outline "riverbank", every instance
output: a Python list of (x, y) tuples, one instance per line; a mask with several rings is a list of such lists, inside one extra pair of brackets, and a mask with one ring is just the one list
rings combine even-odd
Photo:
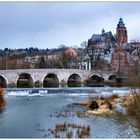
[(89, 107), (89, 110), (87, 111), (89, 114), (98, 115), (114, 115), (118, 112), (120, 112), (125, 113), (127, 108), (128, 108), (133, 101), (134, 99), (133, 100), (133, 95), (129, 94), (123, 95), (112, 94), (112, 95), (104, 97), (103, 96), (99, 97), (98, 96), (93, 98), (91, 98), (88, 100), (77, 104), (79, 105)]
[(2, 110), (6, 104), (5, 99), (4, 101), (3, 92), (4, 94), (3, 88), (0, 87), (0, 110)]
[(88, 114), (93, 115), (102, 115), (100, 116), (107, 115), (114, 115), (114, 117), (118, 117), (122, 119), (126, 122), (132, 127), (134, 132), (137, 136), (138, 138), (140, 135), (140, 107), (140, 89), (133, 89), (131, 92), (131, 94), (122, 95), (120, 96), (116, 94), (113, 94), (109, 96), (103, 97), (99, 97), (99, 96), (94, 98), (90, 98), (89, 100), (79, 103), (78, 104), (82, 106), (85, 106), (89, 108), (87, 112)]

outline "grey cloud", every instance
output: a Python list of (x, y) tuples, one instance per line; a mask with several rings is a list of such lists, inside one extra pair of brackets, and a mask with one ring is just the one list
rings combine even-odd
[[(125, 24), (129, 26), (128, 27), (133, 35), (134, 37), (135, 32), (131, 26), (136, 25), (131, 23), (133, 19), (136, 20), (136, 17), (139, 17), (140, 12), (139, 8), (140, 2), (0, 2), (0, 46), (4, 47), (27, 47), (34, 44), (38, 47), (56, 47), (60, 44), (57, 43), (69, 43), (75, 45), (79, 45), (82, 41), (86, 40), (91, 37), (92, 33), (99, 33), (103, 27), (107, 30), (112, 30), (114, 34), (116, 27), (119, 17), (125, 18), (124, 19)], [(140, 27), (140, 23), (139, 22), (136, 27)], [(137, 20), (133, 22), (138, 22)]]

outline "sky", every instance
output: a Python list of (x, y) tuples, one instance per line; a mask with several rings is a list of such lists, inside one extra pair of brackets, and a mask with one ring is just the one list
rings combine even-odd
[(20, 2), (0, 2), (0, 49), (9, 48), (15, 49), (22, 48), (37, 47), (41, 49), (53, 48), (57, 48), (61, 44), (68, 46), (80, 46), (83, 41), (88, 41), (89, 38), (91, 38), (92, 34), (100, 34), (103, 27), (107, 31), (112, 31), (113, 34), (115, 34), (117, 25), (120, 17), (122, 17), (128, 32), (128, 41), (134, 40), (140, 40), (140, 19), (139, 21), (140, 15), (140, 2), (94, 2), (96, 1), (90, 2), (46, 2)]

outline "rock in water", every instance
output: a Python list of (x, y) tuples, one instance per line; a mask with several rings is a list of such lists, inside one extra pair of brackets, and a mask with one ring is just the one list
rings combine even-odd
[(92, 101), (90, 105), (89, 104), (89, 108), (92, 110), (100, 108), (99, 107), (98, 103), (96, 101)]

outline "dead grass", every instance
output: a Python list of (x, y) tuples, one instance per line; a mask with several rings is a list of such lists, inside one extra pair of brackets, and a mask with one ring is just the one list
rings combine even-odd
[[(76, 123), (62, 123), (60, 124), (56, 124), (55, 128), (53, 129), (49, 128), (48, 130), (54, 138), (88, 138), (90, 135), (90, 126), (88, 125), (80, 125)], [(75, 136), (73, 132), (77, 132), (75, 134)]]
[(111, 102), (113, 100), (117, 98), (118, 98), (120, 97), (116, 94), (111, 94), (113, 95), (110, 95), (106, 97), (105, 98), (106, 103), (107, 102)]
[(6, 104), (5, 100), (3, 96), (3, 91), (4, 93), (3, 88), (0, 87), (0, 110), (2, 110)]
[(132, 91), (132, 99), (131, 103), (127, 106), (127, 112), (130, 117), (135, 119), (136, 123), (135, 126), (139, 128), (140, 128), (140, 92), (138, 92), (135, 90), (136, 91)]

